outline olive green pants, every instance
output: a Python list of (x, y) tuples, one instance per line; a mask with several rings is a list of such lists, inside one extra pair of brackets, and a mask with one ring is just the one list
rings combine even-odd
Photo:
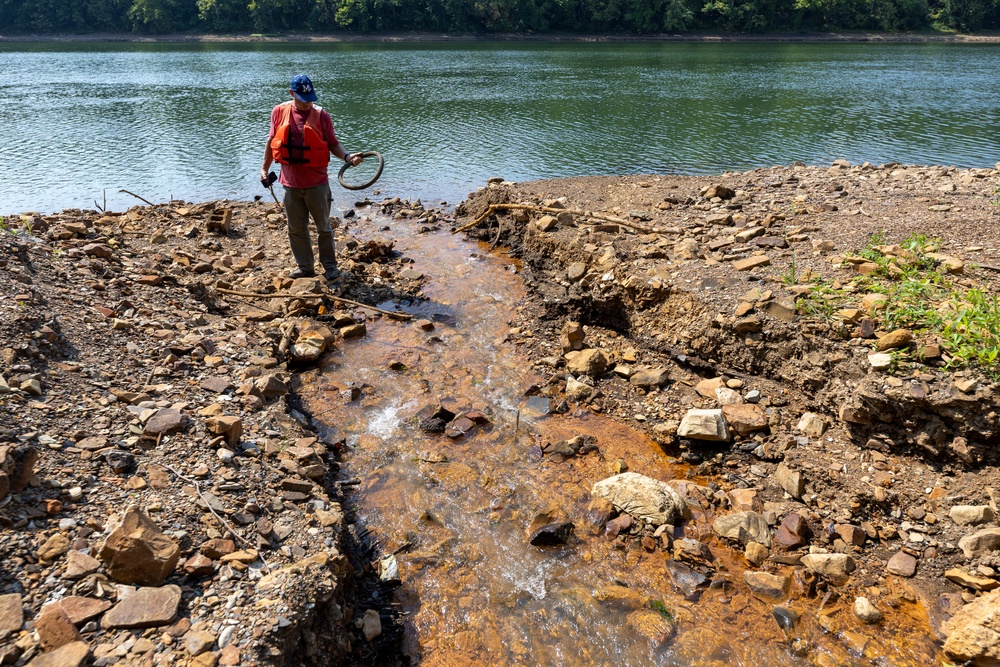
[(287, 218), (289, 240), (292, 253), (298, 268), (305, 272), (314, 272), (314, 258), (309, 229), (309, 221), (310, 215), (316, 227), (318, 237), (317, 242), (320, 261), (325, 270), (337, 268), (332, 226), (329, 219), (332, 201), (332, 197), (329, 183), (310, 188), (284, 188), (283, 201)]

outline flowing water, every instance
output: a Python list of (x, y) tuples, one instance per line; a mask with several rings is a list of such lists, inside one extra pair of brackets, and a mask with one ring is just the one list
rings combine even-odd
[(707, 173), (791, 163), (828, 164), (834, 159), (986, 167), (1000, 160), (1000, 44), (529, 43), (164, 44), (0, 42), (0, 124), (9, 156), (0, 170), (0, 215), (31, 210), (46, 212), (105, 203), (114, 211), (139, 203), (121, 188), (158, 203), (172, 197), (195, 201), (265, 195), (258, 182), (270, 108), (287, 97), (288, 80), (298, 72), (309, 72), (348, 150), (379, 149), (387, 161), (378, 189), (389, 194), (455, 203), (492, 175), (520, 181), (575, 175), (647, 173)]
[[(319, 370), (306, 374), (301, 392), (308, 407), (335, 438), (346, 438), (342, 475), (362, 481), (349, 500), (358, 519), (387, 554), (396, 552), (402, 581), (393, 598), (405, 615), (405, 652), (422, 665), (796, 665), (825, 664), (926, 665), (934, 662), (935, 648), (918, 605), (904, 602), (883, 629), (862, 629), (843, 600), (826, 605), (833, 632), (825, 633), (816, 622), (817, 600), (799, 599), (787, 604), (803, 617), (786, 636), (772, 616), (772, 605), (751, 597), (742, 581), (743, 559), (711, 539), (711, 517), (699, 511), (675, 535), (711, 544), (716, 558), (714, 571), (704, 569), (712, 583), (693, 590), (684, 587), (693, 573), (636, 542), (623, 544), (592, 533), (585, 520), (592, 484), (624, 468), (662, 479), (689, 479), (692, 471), (639, 432), (593, 413), (547, 414), (548, 399), (525, 396), (525, 387), (538, 381), (514, 344), (503, 342), (525, 294), (513, 262), (444, 232), (415, 236), (405, 223), (391, 222), (397, 250), (415, 260), (415, 268), (430, 276), (426, 301), (410, 305), (409, 312), (435, 323), (431, 332), (410, 323), (374, 320), (365, 339), (346, 342)], [(423, 406), (441, 402), (454, 411), (476, 409), (490, 414), (490, 424), (459, 440), (419, 431), (414, 416)], [(561, 547), (530, 547), (525, 530), (538, 512), (560, 514), (576, 524), (576, 539)], [(538, 445), (581, 434), (594, 436), (600, 452), (561, 461), (542, 455)], [(403, 360), (406, 371), (387, 371), (387, 359)], [(348, 386), (361, 387), (360, 398), (349, 401)], [(351, 230), (362, 237), (373, 225), (361, 224)]]

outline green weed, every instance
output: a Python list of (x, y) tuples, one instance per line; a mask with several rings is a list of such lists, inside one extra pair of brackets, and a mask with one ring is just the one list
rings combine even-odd
[(674, 622), (674, 616), (672, 612), (668, 609), (664, 603), (658, 600), (654, 600), (650, 602), (650, 607), (654, 610), (661, 614), (667, 621)]
[[(801, 315), (832, 320), (838, 308), (857, 307), (859, 296), (868, 293), (885, 294), (885, 307), (872, 316), (878, 318), (880, 328), (889, 331), (902, 328), (911, 329), (917, 338), (934, 339), (940, 342), (947, 369), (976, 366), (994, 377), (1000, 378), (1000, 297), (990, 292), (988, 285), (972, 288), (958, 284), (952, 275), (930, 255), (940, 249), (942, 240), (914, 232), (896, 246), (889, 246), (884, 232), (876, 232), (855, 256), (878, 265), (873, 274), (855, 276), (851, 282), (851, 290), (834, 289), (832, 284), (821, 280), (813, 280), (813, 288), (798, 300), (797, 309)], [(892, 371), (909, 358), (904, 352), (893, 352)], [(784, 273), (781, 282), (789, 283)]]

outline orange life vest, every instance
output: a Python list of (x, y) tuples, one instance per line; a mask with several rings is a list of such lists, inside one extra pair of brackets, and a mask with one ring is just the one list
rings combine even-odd
[[(315, 106), (311, 108), (307, 119), (303, 127), (302, 144), (290, 145), (291, 131), (291, 111), (294, 104), (290, 101), (280, 105), (280, 113), (275, 133), (270, 143), (273, 160), (281, 164), (299, 164), (317, 168), (327, 167), (330, 157), (330, 148), (323, 136), (320, 123), (320, 108)], [(292, 151), (297, 155), (301, 154), (301, 158), (291, 158)]]

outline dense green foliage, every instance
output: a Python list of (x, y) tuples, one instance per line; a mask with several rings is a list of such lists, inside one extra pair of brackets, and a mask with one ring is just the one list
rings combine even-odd
[(158, 33), (171, 32), (255, 32), (259, 33), (347, 31), (361, 33), (416, 31), (473, 33), (532, 32), (647, 34), (708, 31), (746, 33), (797, 31), (867, 30), (885, 31), (936, 30), (982, 31), (1000, 29), (1000, 0), (72, 0), (0, 0), (0, 32), (11, 34), (118, 32)]

